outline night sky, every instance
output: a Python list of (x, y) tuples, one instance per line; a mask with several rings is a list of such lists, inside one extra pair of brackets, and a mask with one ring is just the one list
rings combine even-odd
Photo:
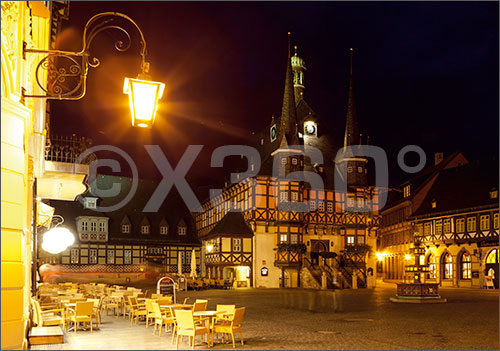
[(54, 101), (51, 106), (51, 133), (55, 135), (75, 134), (92, 138), (95, 144), (117, 145), (130, 154), (137, 164), (141, 178), (161, 178), (145, 150), (143, 144), (159, 144), (171, 163), (175, 164), (189, 144), (205, 144), (204, 151), (188, 176), (197, 183), (207, 183), (218, 180), (220, 173), (209, 168), (209, 156), (215, 147), (228, 144), (249, 144), (253, 133), (268, 124), (273, 114), (280, 116), (287, 51), (287, 31), (292, 32), (292, 45), (297, 45), (299, 54), (307, 62), (305, 99), (338, 138), (343, 140), (347, 98), (350, 47), (354, 47), (354, 82), (360, 132), (370, 136), (370, 142), (386, 150), (390, 167), (390, 184), (395, 185), (409, 177), (397, 167), (396, 157), (399, 150), (406, 145), (415, 144), (423, 148), (432, 163), (434, 152), (442, 151), (446, 154), (459, 150), (471, 159), (477, 159), (488, 153), (498, 153), (499, 130), (498, 71), (499, 53), (498, 2), (431, 2), (329, 3), (275, 2), (241, 3), (111, 2), (79, 2), (70, 3), (70, 19), (64, 23), (56, 46), (64, 50), (80, 50), (84, 24), (92, 15), (105, 11), (123, 12), (133, 18), (142, 29), (147, 42), (152, 79), (167, 84), (152, 131), (131, 128), (127, 97), (122, 94), (123, 78), (139, 74), (139, 42), (136, 33), (131, 29), (133, 44), (128, 52), (120, 53), (113, 49), (114, 39), (123, 38), (115, 31), (102, 32), (94, 41), (90, 51), (102, 61), (98, 69), (89, 68), (86, 97), (79, 101)]

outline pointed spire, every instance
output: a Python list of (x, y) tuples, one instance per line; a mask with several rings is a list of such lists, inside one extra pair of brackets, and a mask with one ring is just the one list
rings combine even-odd
[(353, 48), (350, 48), (350, 77), (348, 97), (348, 105), (346, 119), (346, 124), (344, 140), (344, 147), (352, 145), (356, 145), (360, 144), (360, 138), (357, 120), (355, 105), (353, 87)]
[(280, 134), (286, 137), (287, 145), (298, 145), (299, 143), (297, 128), (297, 122), (294, 91), (293, 73), (291, 65), (290, 32), (288, 32), (288, 52), (284, 91), (280, 125)]

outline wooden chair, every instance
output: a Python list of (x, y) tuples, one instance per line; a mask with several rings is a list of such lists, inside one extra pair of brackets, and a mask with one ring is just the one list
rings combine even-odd
[(113, 292), (110, 296), (106, 297), (106, 298), (103, 304), (103, 309), (107, 310), (106, 311), (106, 315), (110, 314), (108, 312), (111, 308), (114, 312), (115, 316), (119, 314), (119, 310), (122, 305), (121, 299), (123, 299), (123, 293), (119, 293)]
[(62, 325), (63, 331), (65, 330), (65, 314), (64, 309), (47, 309), (43, 311), (42, 310), (38, 301), (32, 298), (31, 300), (32, 304), (33, 314), (33, 323), (40, 327), (49, 326)]
[(155, 326), (153, 331), (153, 335), (157, 334), (156, 333), (157, 328), (159, 325), (159, 336), (161, 336), (161, 331), (164, 323), (167, 329), (168, 324), (172, 326), (172, 333), (176, 332), (175, 331), (175, 325), (176, 319), (170, 314), (171, 313), (166, 311), (162, 313), (158, 304), (159, 303), (153, 302), (152, 304), (154, 320), (155, 320)]
[(146, 308), (144, 304), (138, 304), (137, 299), (136, 297), (130, 296), (128, 298), (129, 302), (129, 306), (130, 308), (129, 313), (131, 324), (133, 323), (134, 317), (135, 319), (136, 324), (137, 324), (139, 317), (142, 316), (146, 317), (147, 313)]
[[(209, 347), (211, 346), (210, 337), (210, 328), (208, 324), (201, 326), (195, 325), (195, 321), (193, 315), (193, 311), (187, 310), (182, 310), (178, 309), (180, 310), (175, 310), (176, 321), (177, 325), (177, 333), (176, 346), (179, 350), (179, 337), (188, 336), (189, 338), (189, 343), (194, 351), (195, 339), (196, 335), (200, 335), (202, 336), (206, 334), (207, 343)], [(203, 338), (200, 339), (203, 341)]]
[(160, 299), (164, 297), (162, 294), (151, 294), (151, 298), (154, 299)]
[(100, 322), (101, 324), (101, 311), (103, 304), (104, 296), (103, 296), (99, 299), (87, 299), (87, 301), (92, 301), (94, 305), (93, 308), (93, 319), (94, 317), (96, 322), (96, 326), (98, 329)]
[(189, 298), (190, 297), (186, 297), (183, 302), (183, 304), (188, 304)]
[(234, 333), (239, 332), (242, 346), (244, 343), (241, 329), (241, 325), (245, 311), (245, 307), (240, 308), (236, 308), (233, 315), (229, 317), (221, 316), (223, 317), (214, 317), (212, 321), (212, 340), (213, 338), (213, 334), (216, 333), (231, 334), (233, 346), (235, 349), (235, 342)]
[(149, 325), (149, 321), (150, 319), (154, 320), (154, 316), (155, 316), (152, 304), (158, 300), (154, 299), (147, 299), (145, 300), (146, 312), (146, 327), (150, 326)]
[(75, 334), (79, 323), (84, 322), (85, 328), (88, 321), (90, 324), (90, 332), (92, 332), (93, 323), (92, 322), (93, 311), (94, 307), (94, 303), (92, 301), (88, 302), (77, 302), (75, 309), (68, 308), (68, 313), (69, 321), (74, 323), (74, 330)]

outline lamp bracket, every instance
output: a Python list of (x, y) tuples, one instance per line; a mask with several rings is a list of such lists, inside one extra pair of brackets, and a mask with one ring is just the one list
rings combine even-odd
[[(34, 94), (26, 94), (23, 92), (22, 96), (28, 98), (40, 98), (64, 100), (78, 100), (84, 97), (86, 93), (86, 80), (89, 66), (96, 69), (100, 64), (100, 60), (90, 54), (90, 47), (93, 40), (100, 32), (110, 29), (120, 30), (125, 36), (125, 41), (119, 39), (115, 43), (115, 49), (121, 52), (127, 51), (130, 47), (131, 43), (131, 37), (129, 33), (117, 20), (122, 19), (132, 24), (138, 31), (140, 35), (141, 51), (140, 50), (141, 61), (140, 68), (142, 74), (146, 74), (149, 70), (149, 63), (145, 61), (146, 53), (146, 44), (143, 33), (139, 27), (131, 18), (124, 14), (115, 12), (104, 12), (96, 15), (89, 19), (84, 28), (82, 49), (78, 52), (57, 50), (43, 50), (32, 48), (28, 48), (26, 42), (23, 43), (23, 57), (25, 60), (27, 54), (42, 55), (35, 69), (36, 83), (43, 93), (38, 95)], [(47, 85), (43, 84), (43, 77), (47, 75)]]

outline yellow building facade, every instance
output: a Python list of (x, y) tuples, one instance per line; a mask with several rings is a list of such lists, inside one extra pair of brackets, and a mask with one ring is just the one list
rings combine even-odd
[(43, 102), (22, 98), (22, 90), (33, 91), (36, 62), (23, 57), (23, 44), (47, 50), (49, 41), (50, 11), (42, 2), (1, 1), (1, 70), (2, 74), (1, 101), (1, 272), (1, 349), (18, 349), (26, 347), (26, 328), (29, 317), (29, 301), (31, 294), (31, 276), (33, 205), (33, 186), (35, 177), (43, 167), (44, 124), (45, 107)]

